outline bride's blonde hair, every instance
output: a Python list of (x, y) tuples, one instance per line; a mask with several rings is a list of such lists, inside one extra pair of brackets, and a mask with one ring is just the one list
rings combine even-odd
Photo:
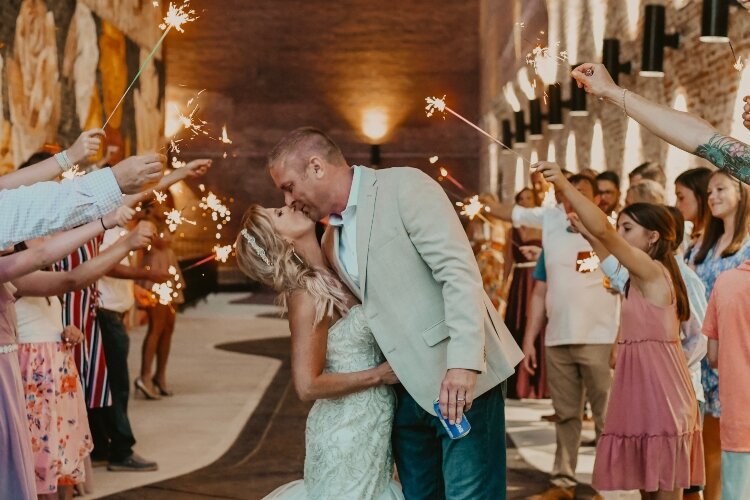
[(243, 217), (241, 231), (236, 240), (236, 252), (238, 264), (241, 271), (250, 278), (270, 287), (279, 294), (279, 303), (285, 308), (288, 295), (298, 290), (306, 292), (313, 297), (315, 305), (315, 324), (324, 318), (333, 316), (334, 312), (344, 314), (348, 309), (346, 304), (347, 296), (340, 283), (328, 269), (314, 268), (303, 261), (295, 252), (293, 246), (276, 232), (271, 218), (265, 209), (258, 205), (253, 205), (248, 208)]

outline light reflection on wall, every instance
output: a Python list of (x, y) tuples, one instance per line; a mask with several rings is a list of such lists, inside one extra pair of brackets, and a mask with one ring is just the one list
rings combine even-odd
[(643, 162), (643, 146), (641, 138), (641, 131), (640, 126), (633, 118), (628, 118), (628, 122), (625, 139), (622, 178), (623, 178), (639, 165)]
[(594, 38), (595, 56), (597, 60), (601, 60), (603, 45), (604, 35), (606, 24), (606, 16), (608, 3), (602, 0), (589, 0), (588, 6), (591, 17), (591, 26)]
[(635, 40), (638, 34), (638, 25), (641, 9), (641, 0), (625, 0), (628, 23), (628, 29), (631, 40)]
[(181, 129), (181, 123), (179, 119), (179, 113), (180, 111), (177, 102), (173, 101), (169, 101), (166, 106), (165, 119), (165, 127), (164, 132), (166, 137), (172, 137)]
[[(674, 191), (671, 187), (674, 183), (675, 178), (682, 172), (691, 167), (693, 159), (693, 155), (675, 147), (670, 145), (668, 149), (665, 164), (665, 172), (667, 179), (667, 204), (674, 204), (676, 199)], [(678, 88), (675, 94), (675, 98), (672, 104), (673, 108), (680, 111), (688, 111), (686, 95), (684, 88)]]
[(551, 139), (548, 146), (547, 157), (547, 161), (551, 162), (555, 162), (556, 160), (556, 148), (555, 144)]
[(580, 29), (582, 13), (582, 0), (565, 0), (565, 18), (566, 48), (568, 55), (568, 60), (573, 64), (578, 63), (578, 40)]
[(529, 161), (531, 165), (538, 163), (539, 159), (539, 157), (537, 149), (533, 149), (530, 156)]
[(579, 173), (579, 168), (577, 159), (576, 142), (575, 132), (572, 129), (569, 133), (567, 141), (565, 157), (565, 169), (571, 172), (575, 173)]
[(606, 160), (604, 146), (603, 130), (601, 122), (598, 118), (594, 123), (590, 155), (590, 167), (599, 172), (606, 170)]
[(365, 110), (364, 111), (362, 117), (362, 131), (374, 145), (376, 143), (385, 137), (388, 131), (388, 117), (386, 111), (382, 108), (370, 108)]
[(526, 172), (525, 163), (521, 157), (518, 157), (516, 163), (515, 174), (514, 191), (514, 195), (526, 186)]
[(731, 128), (730, 133), (732, 136), (746, 143), (750, 143), (750, 131), (744, 127), (741, 116), (745, 104), (743, 100), (744, 96), (750, 95), (750, 67), (747, 63), (747, 54), (740, 54), (745, 62), (745, 66), (741, 73), (740, 80), (737, 89), (735, 101)]

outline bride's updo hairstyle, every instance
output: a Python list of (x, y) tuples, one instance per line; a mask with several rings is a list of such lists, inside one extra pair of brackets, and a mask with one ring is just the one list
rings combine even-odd
[(270, 287), (279, 294), (278, 300), (282, 306), (286, 308), (287, 296), (296, 291), (302, 291), (311, 294), (315, 303), (315, 320), (316, 324), (326, 317), (331, 317), (336, 311), (343, 315), (348, 309), (346, 302), (347, 296), (338, 280), (326, 269), (313, 268), (303, 261), (295, 252), (293, 246), (276, 232), (271, 218), (263, 207), (256, 205), (251, 205), (244, 214), (242, 221), (242, 228), (236, 240), (236, 250), (237, 260), (240, 270), (251, 279)]

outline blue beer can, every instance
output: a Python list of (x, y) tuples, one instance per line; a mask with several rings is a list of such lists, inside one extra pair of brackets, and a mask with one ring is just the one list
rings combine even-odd
[(460, 423), (450, 424), (450, 422), (442, 416), (439, 404), (439, 399), (436, 399), (433, 404), (434, 409), (443, 426), (451, 439), (459, 439), (467, 435), (471, 429), (471, 426), (465, 414), (464, 414)]

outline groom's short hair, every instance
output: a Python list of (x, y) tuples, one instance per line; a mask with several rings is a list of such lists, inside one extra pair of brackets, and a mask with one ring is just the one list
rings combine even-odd
[(267, 166), (269, 169), (282, 162), (287, 155), (292, 154), (296, 154), (302, 157), (310, 157), (316, 155), (320, 156), (330, 163), (347, 165), (341, 150), (338, 146), (329, 136), (319, 129), (312, 127), (301, 127), (289, 133), (277, 143), (268, 155)]

